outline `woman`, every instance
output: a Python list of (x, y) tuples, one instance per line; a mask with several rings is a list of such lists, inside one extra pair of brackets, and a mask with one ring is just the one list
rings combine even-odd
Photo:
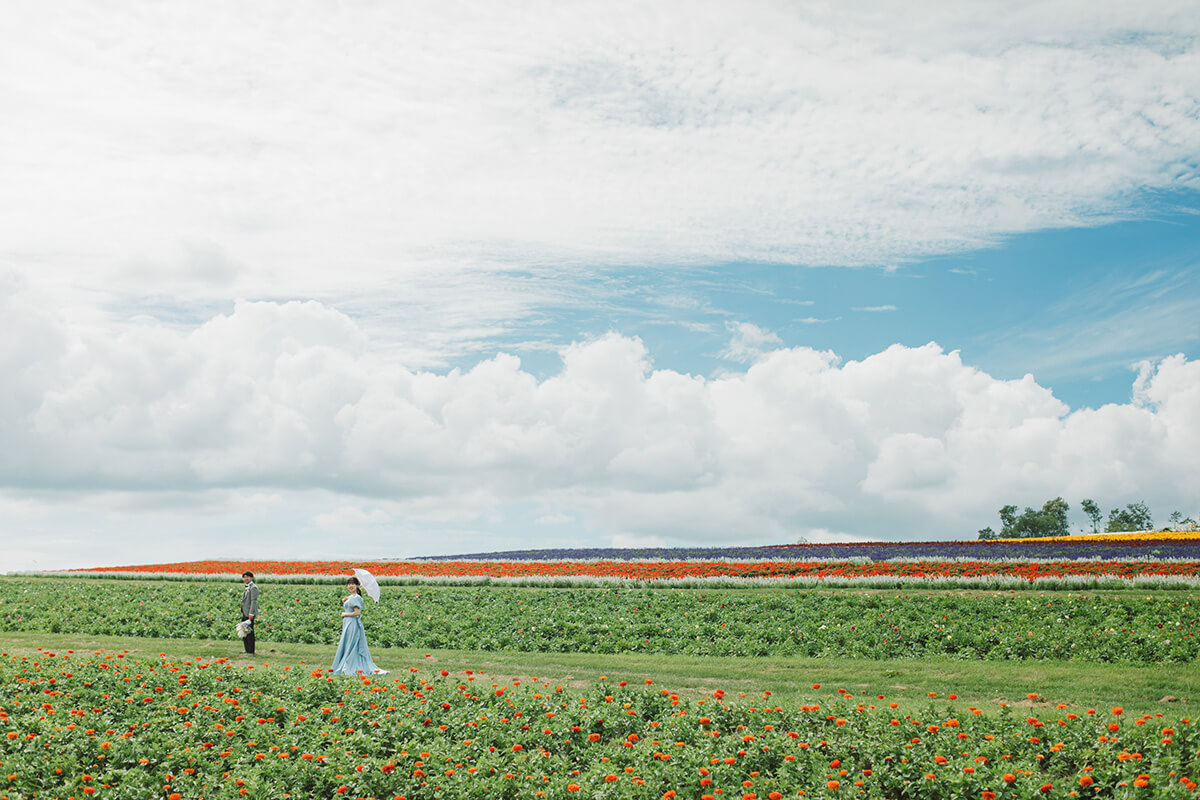
[(364, 674), (386, 674), (386, 670), (379, 669), (371, 659), (361, 619), (363, 604), (358, 577), (350, 577), (347, 582), (348, 596), (343, 600), (342, 625), (342, 633), (334, 658), (332, 670), (335, 674), (355, 675)]

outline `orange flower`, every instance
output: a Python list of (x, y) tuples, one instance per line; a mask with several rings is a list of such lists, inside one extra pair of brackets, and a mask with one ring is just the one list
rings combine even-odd
[(837, 791), (841, 787), (840, 781), (836, 780), (829, 780), (827, 783), (827, 789), (831, 791)]

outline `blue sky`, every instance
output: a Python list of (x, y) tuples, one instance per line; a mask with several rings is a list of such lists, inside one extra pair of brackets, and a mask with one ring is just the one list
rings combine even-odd
[[(527, 369), (541, 377), (555, 373), (561, 364), (556, 351), (522, 349), (522, 342), (567, 344), (616, 330), (640, 337), (648, 345), (656, 367), (709, 376), (731, 368), (725, 353), (733, 322), (746, 321), (778, 336), (778, 346), (829, 350), (846, 360), (861, 359), (897, 343), (916, 348), (931, 341), (962, 352), (964, 360), (1000, 379), (1015, 379), (1029, 373), (1073, 409), (1129, 402), (1137, 363), (1180, 353), (1195, 359), (1200, 338), (1200, 195), (1183, 193), (1148, 197), (1124, 210), (1126, 218), (1090, 226), (1015, 235), (981, 249), (896, 264), (852, 268), (736, 263), (681, 269), (616, 268), (596, 279), (596, 290), (606, 301), (583, 308), (563, 307), (493, 342), (495, 348), (519, 353)], [(454, 360), (455, 367), (469, 367), (476, 354)]]
[(1036, 506), (1061, 494), (1080, 527), (1079, 500), (1091, 496), (1106, 509), (1145, 500), (1161, 523), (1173, 509), (1200, 518), (1194, 487), (1200, 483), (1200, 10), (1194, 0), (1150, 4), (1045, 2), (887, 4), (727, 3), (474, 3), (416, 6), (367, 1), (342, 10), (316, 0), (111, 8), (73, 0), (60, 4), (8, 3), (0, 14), (0, 498), (0, 565), (30, 570), (213, 557), (376, 557), (576, 545), (704, 545), (972, 537), (1005, 504)]

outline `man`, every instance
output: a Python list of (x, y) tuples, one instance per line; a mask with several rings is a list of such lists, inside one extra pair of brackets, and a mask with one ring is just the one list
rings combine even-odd
[(249, 623), (249, 631), (243, 641), (245, 652), (250, 655), (255, 653), (255, 644), (254, 621), (258, 612), (258, 597), (259, 591), (257, 586), (254, 582), (254, 576), (252, 572), (246, 570), (242, 575), (244, 590), (241, 601), (241, 609), (242, 621)]

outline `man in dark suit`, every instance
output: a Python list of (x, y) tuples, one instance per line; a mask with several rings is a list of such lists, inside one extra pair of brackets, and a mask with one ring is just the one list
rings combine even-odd
[(244, 649), (247, 654), (255, 654), (255, 643), (254, 622), (258, 612), (258, 600), (259, 590), (254, 581), (253, 572), (245, 571), (242, 576), (244, 590), (241, 601), (241, 609), (242, 621), (249, 623), (249, 631), (243, 639)]

